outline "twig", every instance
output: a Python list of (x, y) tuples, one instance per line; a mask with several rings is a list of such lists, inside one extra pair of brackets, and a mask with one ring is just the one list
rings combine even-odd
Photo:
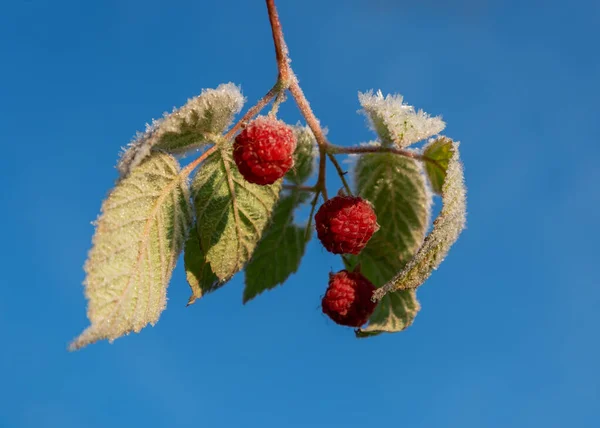
[(249, 109), (243, 117), (226, 133), (223, 138), (227, 140), (231, 139), (236, 132), (241, 128), (243, 124), (256, 115), (281, 91), (281, 84), (279, 80), (265, 95), (262, 99), (258, 101), (256, 105)]
[(376, 146), (368, 146), (346, 147), (329, 144), (328, 147), (329, 154), (353, 154), (376, 153), (390, 153), (415, 159), (416, 160), (422, 161), (433, 164), (442, 171), (445, 172), (445, 168), (436, 160), (421, 154), (407, 150), (390, 147)]
[(308, 219), (308, 221), (305, 232), (305, 241), (309, 241), (310, 232), (312, 225), (312, 220), (313, 218), (320, 193), (321, 192), (317, 190), (314, 197), (312, 202), (311, 203), (311, 210)]
[(291, 76), (289, 64), (289, 54), (287, 46), (285, 42), (277, 10), (275, 6), (274, 0), (266, 0), (267, 7), (272, 31), (279, 74), (279, 80), (287, 83)]
[(321, 192), (325, 201), (329, 200), (326, 185), (326, 160), (324, 147), (320, 146), (319, 150), (320, 154), (319, 159), (319, 170), (317, 183), (315, 187)]
[(180, 173), (183, 177), (188, 177), (195, 168), (209, 156), (216, 151), (219, 147), (219, 145), (215, 144), (196, 159), (191, 163), (184, 168)]
[(309, 103), (305, 96), (296, 79), (294, 79), (290, 86), (289, 90), (297, 104), (301, 114), (305, 119), (309, 127), (313, 133), (317, 142), (320, 147), (327, 147), (329, 144), (321, 127), (319, 122), (311, 108)]
[(294, 184), (283, 184), (283, 189), (290, 190), (294, 190), (310, 192), (317, 192), (317, 190), (316, 186), (292, 185)]
[(345, 189), (348, 195), (352, 195), (352, 191), (345, 177), (346, 173), (341, 167), (339, 163), (335, 157), (332, 153), (328, 153), (328, 156), (330, 160), (333, 164), (336, 169)]
[(282, 91), (278, 92), (273, 103), (270, 111), (269, 114), (270, 117), (276, 118), (280, 106), (286, 99), (286, 93), (284, 90), (280, 90)]

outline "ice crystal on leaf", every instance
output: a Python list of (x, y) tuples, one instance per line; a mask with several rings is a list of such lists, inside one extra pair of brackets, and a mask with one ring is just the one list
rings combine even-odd
[(159, 150), (174, 154), (181, 154), (214, 141), (231, 123), (235, 115), (241, 111), (245, 100), (238, 86), (232, 83), (220, 84), (216, 89), (204, 89), (200, 95), (191, 99), (182, 107), (169, 114), (165, 113), (163, 118), (156, 120), (146, 126), (146, 131), (138, 134), (122, 154), (117, 166), (121, 179), (125, 178), (131, 170), (141, 163), (153, 151)]
[(445, 124), (440, 117), (432, 117), (421, 110), (416, 111), (414, 107), (403, 103), (403, 98), (400, 94), (383, 96), (381, 90), (374, 94), (371, 90), (365, 93), (359, 93), (359, 101), (363, 108), (362, 112), (366, 115), (372, 128), (379, 136), (384, 146), (396, 145), (400, 147), (405, 147), (423, 140), (439, 133), (445, 128)]

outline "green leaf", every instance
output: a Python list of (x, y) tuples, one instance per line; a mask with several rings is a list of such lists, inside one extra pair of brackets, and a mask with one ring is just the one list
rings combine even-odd
[(384, 97), (381, 90), (374, 94), (372, 90), (365, 93), (359, 93), (359, 101), (363, 108), (362, 112), (366, 115), (372, 128), (378, 135), (383, 145), (388, 146), (396, 145), (402, 147), (408, 146), (437, 134), (445, 128), (445, 124), (440, 117), (432, 117), (421, 110), (416, 111), (414, 107), (404, 103), (401, 95), (397, 94)]
[[(357, 163), (356, 172), (357, 193), (372, 203), (376, 212), (380, 229), (372, 238), (364, 249), (352, 262), (360, 264), (361, 272), (377, 287), (381, 287), (399, 271), (415, 253), (423, 241), (429, 223), (431, 199), (427, 191), (419, 164), (413, 159), (392, 154), (379, 153), (363, 155)], [(400, 291), (381, 301), (370, 319), (367, 327), (356, 331), (357, 337), (373, 336), (385, 332), (395, 332), (403, 330), (411, 325), (420, 307), (414, 291)]]
[(240, 174), (232, 158), (231, 144), (210, 156), (203, 164), (192, 181), (192, 191), (196, 213), (197, 227), (202, 248), (215, 275), (222, 281), (227, 280), (242, 268), (250, 258), (270, 218), (274, 206), (278, 199), (281, 186), (281, 180), (269, 186), (264, 186), (248, 183)]
[(392, 333), (402, 331), (409, 327), (413, 322), (417, 314), (421, 307), (417, 299), (415, 290), (401, 290), (386, 295), (379, 303), (370, 319), (367, 327), (363, 329), (358, 329), (355, 333), (357, 337), (362, 338), (375, 336), (385, 332)]
[(440, 137), (427, 144), (424, 148), (423, 154), (428, 160), (425, 164), (425, 168), (433, 191), (438, 194), (441, 194), (443, 185), (446, 175), (448, 164), (453, 154), (453, 143), (451, 139), (444, 137)]
[(381, 229), (373, 236), (382, 239), (393, 248), (394, 256), (403, 264), (410, 260), (423, 241), (429, 222), (431, 206), (431, 198), (426, 188), (420, 165), (413, 159), (403, 156), (387, 153), (362, 154), (357, 164), (355, 172), (355, 180), (357, 188), (357, 194), (371, 202), (377, 215), (377, 220)]
[(245, 269), (245, 287), (243, 299), (244, 304), (264, 291), (271, 289), (285, 282), (289, 276), (297, 271), (305, 251), (306, 243), (305, 229), (294, 225), (294, 208), (306, 199), (306, 193), (293, 192), (292, 194), (280, 199), (273, 212), (272, 222), (264, 234), (256, 249), (252, 258)]
[(176, 160), (168, 154), (156, 153), (131, 171), (130, 175), (119, 183), (103, 204), (93, 241), (93, 245), (86, 263), (85, 293), (88, 300), (88, 317), (92, 325), (70, 344), (70, 350), (75, 350), (102, 339), (113, 340), (131, 332), (138, 332), (148, 324), (155, 324), (166, 305), (166, 292), (169, 281), (192, 221), (192, 209), (190, 205), (187, 178), (181, 174)]
[(296, 149), (294, 155), (294, 165), (286, 175), (285, 178), (294, 184), (301, 185), (311, 176), (315, 169), (316, 151), (316, 141), (313, 134), (308, 127), (296, 126), (293, 127), (297, 142)]
[(200, 244), (198, 233), (196, 227), (192, 227), (190, 234), (185, 244), (184, 259), (187, 280), (192, 291), (192, 295), (188, 301), (188, 306), (192, 304), (198, 299), (202, 297), (206, 294), (212, 292), (221, 287), (225, 283), (220, 281), (212, 271)]
[(416, 254), (401, 272), (374, 293), (374, 298), (380, 299), (388, 293), (399, 290), (415, 289), (421, 285), (441, 263), (454, 243), (458, 238), (465, 226), (466, 218), (466, 191), (464, 183), (463, 169), (459, 158), (458, 143), (453, 143), (453, 155), (449, 162), (444, 183), (442, 189), (443, 208), (434, 222), (433, 228)]
[(189, 100), (185, 105), (160, 119), (153, 122), (144, 133), (139, 133), (123, 154), (117, 167), (122, 179), (137, 165), (153, 151), (163, 151), (173, 154), (180, 154), (199, 147), (210, 142), (214, 142), (231, 123), (234, 117), (242, 108), (244, 100), (239, 88), (231, 83), (219, 85), (216, 89), (206, 89), (198, 96)]

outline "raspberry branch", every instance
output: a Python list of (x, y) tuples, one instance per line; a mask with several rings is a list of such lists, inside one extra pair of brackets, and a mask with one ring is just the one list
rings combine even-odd
[[(345, 147), (332, 144), (327, 139), (318, 119), (312, 109), (290, 65), (289, 51), (284, 38), (281, 24), (274, 0), (266, 0), (267, 9), (273, 36), (278, 72), (278, 79), (272, 88), (219, 140), (228, 142), (251, 119), (262, 111), (275, 98), (270, 115), (275, 116), (281, 103), (285, 101), (285, 91), (288, 90), (294, 99), (301, 114), (314, 135), (318, 145), (320, 154), (318, 178), (316, 185), (306, 187), (302, 190), (312, 191), (316, 193), (311, 207), (313, 212), (318, 201), (318, 196), (322, 195), (325, 201), (329, 200), (326, 185), (326, 156), (332, 162), (347, 194), (352, 195), (351, 189), (345, 176), (347, 172), (343, 170), (335, 156), (336, 154), (391, 153), (430, 163), (443, 171), (444, 167), (435, 160), (409, 150), (387, 147), (371, 147), (367, 146), (351, 147)], [(205, 159), (217, 149), (218, 143), (185, 168), (182, 172), (187, 175)]]
[(289, 64), (289, 52), (283, 36), (281, 25), (276, 7), (273, 0), (266, 0), (275, 48), (276, 58), (278, 66), (279, 76), (279, 81), (286, 82), (293, 76)]
[(353, 154), (386, 152), (408, 157), (421, 161), (431, 163), (444, 172), (444, 168), (436, 161), (427, 157), (407, 150), (385, 147), (344, 147), (331, 144), (327, 139), (319, 121), (313, 111), (290, 65), (289, 51), (285, 42), (281, 24), (274, 0), (266, 0), (267, 8), (272, 31), (280, 82), (283, 86), (282, 90), (288, 89), (296, 103), (301, 114), (314, 135), (319, 147), (320, 156), (319, 173), (316, 185), (314, 187), (317, 193), (321, 192), (326, 200), (328, 200), (325, 181), (326, 163), (323, 157), (327, 156), (333, 164), (348, 195), (352, 195), (351, 189), (345, 177), (346, 173), (341, 167), (334, 155), (339, 154)]

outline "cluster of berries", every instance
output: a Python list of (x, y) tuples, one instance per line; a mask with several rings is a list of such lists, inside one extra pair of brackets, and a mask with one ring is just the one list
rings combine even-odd
[[(293, 157), (296, 146), (296, 140), (293, 130), (283, 122), (269, 117), (259, 117), (250, 123), (236, 137), (233, 149), (234, 160), (241, 175), (249, 182), (261, 185), (271, 184), (283, 177), (294, 164)], [(326, 249), (335, 254), (359, 254), (372, 236), (378, 229), (377, 218), (370, 203), (359, 197), (345, 196), (336, 196), (323, 204), (315, 215), (315, 222), (318, 238)], [(359, 327), (366, 323), (377, 305), (370, 300), (375, 286), (358, 271), (351, 272), (343, 270), (330, 275), (328, 288), (322, 300), (322, 310), (335, 322), (341, 325)]]

